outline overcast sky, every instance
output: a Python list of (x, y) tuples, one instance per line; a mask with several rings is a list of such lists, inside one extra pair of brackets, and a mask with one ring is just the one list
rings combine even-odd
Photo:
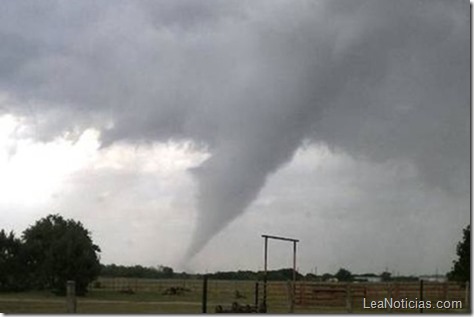
[[(91, 232), (94, 241), (102, 248), (102, 263), (160, 265), (196, 272), (243, 269), (263, 269), (263, 233), (298, 238), (298, 266), (301, 272), (335, 273), (342, 266), (356, 273), (390, 271), (397, 274), (446, 273), (451, 267), (456, 245), (470, 219), (470, 39), (469, 2), (457, 0), (311, 0), (270, 0), (54, 1), (19, 1), (0, 3), (0, 227), (19, 233), (40, 218), (54, 212), (81, 221)], [(270, 269), (292, 266), (290, 244), (270, 241)]]

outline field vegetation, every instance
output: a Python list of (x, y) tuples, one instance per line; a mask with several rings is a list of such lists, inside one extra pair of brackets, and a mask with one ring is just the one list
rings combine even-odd
[[(95, 284), (91, 284), (88, 294), (77, 298), (77, 313), (198, 313), (202, 312), (202, 291), (203, 281), (198, 279), (162, 279), (116, 278), (100, 277)], [(419, 297), (419, 283), (318, 283), (306, 281), (299, 281), (296, 287), (294, 313), (388, 313), (386, 309), (365, 310), (362, 306), (362, 298), (365, 297), (369, 300), (376, 300), (389, 296), (389, 292), (395, 298), (408, 298), (413, 299)], [(7, 313), (66, 313), (66, 298), (47, 291), (31, 291), (0, 294), (0, 311)], [(234, 301), (244, 305), (255, 305), (255, 281), (221, 280), (208, 280), (208, 291), (207, 311), (212, 313), (218, 305), (229, 308)], [(466, 301), (466, 290), (458, 283), (427, 283), (425, 287), (424, 299), (435, 300), (460, 300), (464, 305), (462, 309), (429, 310), (425, 312), (469, 312)], [(267, 300), (269, 313), (289, 313), (290, 307), (289, 282), (268, 282), (268, 295)], [(351, 289), (351, 306), (347, 307), (347, 286)], [(259, 282), (259, 302), (263, 301), (263, 287)], [(415, 309), (408, 310), (397, 309), (393, 312), (419, 312)]]
[[(66, 281), (72, 280), (76, 281), (77, 313), (198, 313), (202, 312), (203, 275), (175, 271), (170, 267), (160, 265), (155, 267), (125, 266), (112, 264), (104, 265), (99, 262), (99, 247), (93, 243), (88, 230), (79, 222), (56, 215), (49, 215), (25, 230), (21, 238), (0, 229), (0, 313), (66, 313)], [(295, 272), (297, 281), (294, 287), (290, 282), (293, 278), (293, 270), (288, 268), (267, 271), (267, 305), (269, 313), (288, 313), (292, 308), (294, 312), (316, 313), (333, 312), (337, 313), (352, 312), (387, 312), (379, 309), (367, 311), (362, 306), (362, 299), (379, 300), (386, 298), (421, 298), (420, 283), (415, 276), (391, 276), (390, 272), (355, 274), (342, 267), (333, 274), (327, 273), (320, 275), (309, 273), (305, 275)], [(263, 271), (239, 270), (206, 274), (208, 280), (207, 311), (212, 313), (217, 306), (229, 307), (235, 302), (241, 305), (255, 305), (263, 302)], [(463, 309), (433, 310), (428, 312), (468, 312), (469, 287), (466, 283), (470, 278), (470, 226), (466, 226), (456, 250), (459, 259), (453, 261), (453, 270), (447, 275), (452, 282), (425, 283), (423, 292), (424, 300), (454, 300), (463, 303)], [(380, 283), (368, 283), (368, 278), (380, 278)]]

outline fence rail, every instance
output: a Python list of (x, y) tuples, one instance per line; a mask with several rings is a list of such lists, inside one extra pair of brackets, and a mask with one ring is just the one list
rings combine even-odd
[(434, 302), (438, 301), (457, 300), (463, 302), (463, 307), (467, 308), (469, 300), (469, 286), (457, 283), (422, 282), (424, 287), (420, 288), (420, 282), (400, 283), (310, 283), (302, 281), (296, 284), (295, 300), (296, 305), (320, 307), (329, 306), (347, 306), (348, 309), (358, 308), (362, 308), (365, 299), (366, 302), (375, 301), (382, 301), (386, 299), (393, 299), (393, 301), (397, 301), (405, 299), (412, 300), (421, 300)]
[[(391, 298), (395, 301), (405, 299), (413, 300), (438, 301), (456, 300), (461, 301), (464, 309), (469, 307), (469, 286), (452, 282), (424, 282), (422, 295), (420, 291), (420, 282), (369, 283), (330, 283), (303, 281), (297, 281), (295, 285), (294, 303), (291, 302), (292, 292), (291, 282), (275, 281), (269, 281), (267, 291), (267, 303), (270, 313), (273, 308), (279, 311), (284, 310), (293, 304), (297, 312), (299, 308), (308, 311), (317, 311), (322, 308), (340, 308), (347, 311), (362, 309), (363, 302), (378, 301)], [(114, 278), (100, 277), (96, 282), (91, 284), (90, 288), (99, 291), (131, 291), (136, 293), (147, 292), (156, 292), (164, 295), (170, 289), (182, 289), (190, 295), (181, 297), (183, 301), (195, 301), (200, 298), (203, 287), (203, 280), (193, 279), (152, 279), (130, 278)], [(229, 305), (234, 301), (249, 304), (255, 304), (256, 281), (208, 280), (208, 293), (207, 298), (211, 305)], [(259, 283), (258, 302), (263, 301), (263, 283)]]

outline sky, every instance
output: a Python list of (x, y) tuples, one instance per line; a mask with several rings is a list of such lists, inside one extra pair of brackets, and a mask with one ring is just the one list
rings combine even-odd
[[(452, 267), (456, 245), (470, 219), (470, 2), (458, 0), (245, 0), (31, 1), (1, 2), (0, 8), (0, 228), (19, 234), (37, 220), (53, 212), (82, 222), (101, 249), (101, 262), (127, 265), (170, 266), (178, 271), (207, 272), (234, 270), (258, 270), (263, 268), (263, 233), (299, 239), (297, 265), (300, 272), (335, 273), (341, 266), (355, 273), (390, 271), (399, 275), (446, 273)], [(286, 242), (270, 241), (269, 269), (292, 266), (292, 247)]]

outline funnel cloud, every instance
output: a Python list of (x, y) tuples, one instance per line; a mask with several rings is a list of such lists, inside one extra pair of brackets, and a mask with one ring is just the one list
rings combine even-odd
[(459, 0), (409, 0), (247, 1), (174, 1), (26, 1), (4, 2), (0, 11), (0, 94), (6, 100), (0, 111), (25, 118), (32, 130), (23, 132), (41, 140), (50, 140), (68, 131), (73, 135), (92, 127), (99, 130), (102, 149), (120, 142), (135, 144), (187, 140), (210, 155), (203, 163), (189, 171), (197, 183), (195, 231), (186, 257), (190, 258), (200, 252), (212, 238), (243, 213), (256, 199), (270, 177), (291, 161), (298, 149), (311, 144), (323, 144), (332, 151), (345, 153), (359, 160), (382, 162), (393, 160), (413, 164), (418, 177), (425, 183), (454, 197), (469, 198), (470, 39), (469, 2)]

